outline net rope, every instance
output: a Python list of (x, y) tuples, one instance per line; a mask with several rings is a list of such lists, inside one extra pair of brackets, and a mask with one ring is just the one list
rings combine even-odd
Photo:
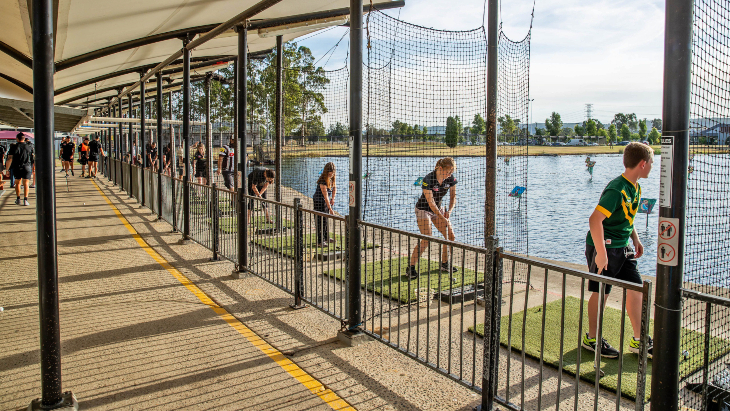
[[(728, 150), (730, 141), (730, 81), (727, 74), (730, 70), (730, 0), (697, 0), (694, 2), (690, 112), (690, 153), (688, 181), (684, 288), (727, 298), (730, 297), (730, 260), (727, 253), (730, 248), (730, 155)], [(695, 409), (702, 409), (701, 396), (687, 389), (702, 381), (703, 358), (705, 353), (705, 305), (691, 299), (685, 299), (682, 312), (682, 355), (680, 359), (680, 396), (682, 405)], [(728, 367), (721, 359), (729, 351), (727, 323), (730, 318), (730, 310), (723, 307), (714, 307), (710, 325), (709, 368), (710, 385), (714, 376)]]

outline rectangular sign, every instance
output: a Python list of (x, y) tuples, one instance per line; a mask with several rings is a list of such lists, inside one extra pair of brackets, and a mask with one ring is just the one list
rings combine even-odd
[(672, 173), (673, 165), (673, 136), (661, 136), (661, 152), (660, 175), (660, 196), (659, 203), (661, 207), (671, 207), (672, 195), (672, 181), (673, 177)]
[(239, 189), (242, 188), (243, 179), (242, 178), (242, 172), (240, 171), (238, 171), (237, 176), (237, 185)]
[(349, 173), (352, 174), (354, 173), (354, 136), (350, 136), (349, 139)]
[(679, 236), (678, 232), (679, 222), (679, 218), (674, 218), (660, 217), (658, 227), (659, 234), (657, 248), (657, 263), (669, 266), (678, 266), (678, 242)]
[(354, 207), (355, 205), (355, 185), (356, 187), (355, 181), (350, 181), (349, 184), (349, 199), (348, 203), (349, 207)]
[(639, 205), (638, 213), (640, 213), (651, 214), (654, 207), (657, 201), (656, 199), (644, 198), (642, 198)]

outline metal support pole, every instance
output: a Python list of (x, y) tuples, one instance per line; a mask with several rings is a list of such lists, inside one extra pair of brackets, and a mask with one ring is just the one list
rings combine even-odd
[[(661, 188), (659, 218), (671, 218), (676, 225), (676, 260), (667, 264), (657, 260), (654, 334), (655, 338), (652, 377), (651, 410), (676, 411), (679, 404), (679, 370), (682, 297), (683, 272), (685, 253), (686, 204), (689, 142), (689, 115), (691, 88), (693, 1), (667, 0), (665, 16), (665, 38), (663, 100), (662, 162), (661, 167), (666, 170), (671, 183)], [(659, 243), (664, 240), (659, 232)]]
[(39, 298), (41, 398), (32, 401), (30, 409), (40, 409), (44, 407), (50, 409), (71, 406), (70, 401), (78, 408), (70, 392), (62, 393), (61, 353), (57, 253), (56, 210), (55, 201), (54, 100), (54, 35), (53, 2), (49, 0), (32, 0), (32, 27), (34, 126), (36, 150), (37, 174), (36, 198), (38, 285)]
[[(242, 186), (238, 176), (239, 172), (240, 153), (239, 148), (240, 148), (238, 134), (238, 99), (234, 97), (234, 112), (233, 119), (234, 127), (233, 131), (234, 141), (234, 190), (237, 190), (238, 186)], [(237, 94), (238, 86), (238, 78), (237, 61), (233, 61), (234, 83), (234, 90)]]
[[(132, 123), (130, 122), (128, 125), (128, 130), (129, 156), (130, 154), (129, 161), (128, 171), (129, 183), (127, 189), (130, 199), (132, 198), (133, 188), (134, 187), (132, 179), (132, 164), (134, 164), (133, 151), (134, 143), (133, 145), (134, 140)], [(131, 93), (128, 97), (128, 117), (131, 118), (133, 111), (133, 99)]]
[(300, 198), (294, 198), (294, 250), (295, 254), (294, 259), (294, 295), (295, 299), (294, 303), (289, 306), (294, 309), (299, 309), (304, 308), (303, 297), (304, 245), (303, 230), (304, 220), (301, 202)]
[(501, 313), (501, 291), (503, 267), (502, 260), (499, 256), (498, 248), (498, 240), (494, 237), (487, 237), (486, 242), (487, 255), (485, 255), (485, 271), (491, 274), (484, 279), (484, 302), (485, 308), (483, 350), (484, 355), (482, 385), (482, 405), (476, 409), (482, 411), (490, 411), (494, 409), (494, 401), (497, 394), (499, 342)]
[(163, 149), (162, 142), (163, 119), (162, 110), (163, 101), (162, 82), (162, 75), (159, 71), (156, 76), (156, 90), (157, 94), (156, 99), (157, 129), (157, 155), (158, 173), (157, 177), (158, 187), (157, 193), (158, 211), (158, 220), (162, 220), (162, 177), (164, 169), (162, 158)]
[(361, 333), (359, 327), (361, 323), (361, 233), (358, 221), (361, 217), (362, 191), (361, 192), (362, 174), (362, 103), (363, 55), (362, 51), (363, 33), (362, 19), (363, 11), (363, 0), (350, 0), (350, 109), (349, 113), (350, 125), (349, 145), (350, 151), (349, 160), (350, 164), (349, 177), (349, 216), (348, 223), (349, 227), (348, 264), (348, 291), (349, 295), (347, 316), (348, 320), (348, 331), (355, 334)]
[[(172, 219), (173, 233), (178, 231), (176, 190), (177, 162), (178, 160), (176, 153), (177, 149), (174, 132), (174, 126), (170, 124), (170, 143), (171, 149), (170, 154), (171, 158), (170, 162), (171, 166), (170, 172), (171, 178), (171, 199)], [(169, 106), (169, 119), (172, 119), (172, 90), (169, 94), (168, 108)]]
[[(183, 148), (183, 154), (184, 158), (182, 182), (183, 186), (183, 235), (182, 240), (185, 241), (190, 238), (190, 191), (188, 181), (188, 173), (190, 161), (190, 150), (189, 146), (190, 134), (191, 89), (190, 78), (190, 51), (184, 47), (183, 54), (183, 124), (182, 128)], [(183, 42), (184, 46), (188, 45), (189, 40), (187, 37)]]
[(237, 132), (239, 145), (236, 149), (236, 153), (239, 153), (239, 177), (238, 200), (239, 204), (237, 221), (238, 237), (238, 256), (237, 273), (246, 272), (248, 265), (248, 217), (246, 200), (244, 196), (247, 191), (247, 157), (246, 153), (248, 140), (246, 131), (247, 121), (247, 115), (246, 111), (247, 107), (247, 39), (247, 31), (245, 25), (249, 24), (245, 21), (244, 25), (235, 27), (238, 33), (238, 58), (236, 63), (237, 75), (237, 87), (236, 91), (237, 111)]
[(214, 157), (212, 156), (213, 146), (211, 124), (211, 88), (212, 74), (208, 73), (205, 78), (204, 82), (205, 94), (205, 106), (206, 138), (205, 142), (206, 146), (207, 178), (207, 184), (211, 185), (214, 177), (213, 170), (213, 161)]
[[(275, 144), (275, 201), (282, 202), (281, 162), (282, 150), (283, 129), (282, 125), (283, 117), (283, 38), (280, 34), (276, 39), (277, 48), (276, 61), (276, 71), (275, 124), (276, 139)], [(276, 214), (276, 231), (281, 231), (281, 207), (277, 205), (275, 208)]]
[(220, 233), (220, 194), (216, 184), (212, 182), (211, 186), (212, 194), (212, 207), (211, 224), (212, 246), (213, 255), (211, 261), (219, 261)]
[(486, 147), (485, 208), (484, 234), (485, 240), (492, 236), (496, 236), (496, 217), (497, 155), (497, 97), (498, 67), (498, 40), (499, 20), (498, 16), (499, 4), (498, 0), (488, 0), (488, 29), (487, 96), (487, 124)]
[(146, 91), (146, 82), (142, 81), (140, 85), (140, 142), (138, 150), (140, 150), (142, 162), (140, 170), (141, 175), (140, 200), (141, 206), (145, 206), (146, 201), (145, 194), (145, 173), (144, 171), (146, 163), (146, 103), (145, 99)]

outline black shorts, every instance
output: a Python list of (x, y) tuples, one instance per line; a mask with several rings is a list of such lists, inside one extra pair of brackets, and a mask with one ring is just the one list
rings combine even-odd
[(234, 173), (233, 171), (222, 171), (221, 173), (222, 175), (225, 187), (231, 190), (233, 189), (235, 184)]
[(33, 173), (32, 166), (28, 165), (27, 165), (22, 166), (17, 168), (13, 168), (12, 171), (13, 176), (16, 180), (23, 179), (31, 179)]
[(207, 170), (205, 169), (196, 169), (195, 172), (195, 177), (198, 178), (198, 177), (207, 178)]
[(98, 162), (98, 155), (90, 155), (88, 161), (91, 162)]
[(62, 156), (62, 161), (67, 162), (73, 162), (73, 156)]
[[(250, 198), (248, 206), (249, 211), (254, 209), (254, 200)], [(260, 203), (262, 208), (267, 208), (267, 203), (265, 202), (258, 202)], [(261, 198), (266, 199), (267, 197), (267, 192), (265, 191), (261, 196)], [(248, 195), (251, 196), (255, 196), (254, 192), (251, 190), (249, 190)]]
[[(637, 267), (637, 262), (634, 256), (634, 250), (630, 247), (624, 247), (622, 248), (607, 248), (608, 266), (607, 270), (604, 270), (602, 274), (608, 277), (633, 283), (642, 284), (643, 281)], [(598, 270), (595, 261), (596, 251), (594, 246), (586, 245), (586, 249), (585, 253), (590, 273), (598, 274)], [(589, 280), (588, 290), (591, 292), (599, 292), (599, 283), (594, 281)], [(606, 284), (605, 294), (609, 294), (613, 286)]]
[(86, 165), (88, 161), (89, 160), (85, 157), (80, 157), (78, 160), (78, 162), (82, 165)]

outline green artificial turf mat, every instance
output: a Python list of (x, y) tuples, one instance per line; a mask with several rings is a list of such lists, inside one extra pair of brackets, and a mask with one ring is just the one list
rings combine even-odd
[[(406, 274), (406, 269), (409, 264), (409, 257), (401, 257), (363, 264), (362, 269), (362, 277), (361, 284), (363, 288), (404, 303), (417, 301), (416, 289), (430, 288), (436, 292), (450, 289), (453, 277), (453, 289), (460, 289), (462, 283), (466, 285), (474, 285), (475, 271), (459, 267), (459, 272), (451, 274), (439, 269), (440, 263), (421, 258), (417, 266), (421, 276), (416, 280), (410, 280)], [(336, 269), (323, 274), (342, 280), (342, 269)], [(477, 281), (483, 281), (483, 273), (479, 272)]]
[[(565, 300), (563, 367), (566, 373), (575, 376), (577, 354), (580, 299), (568, 295)], [(544, 363), (555, 368), (559, 365), (561, 311), (561, 299), (546, 304)], [(627, 315), (625, 319), (625, 337), (623, 351), (623, 365), (621, 383), (622, 395), (633, 400), (636, 398), (636, 391), (638, 364), (638, 355), (629, 351), (629, 342), (632, 335), (631, 323)], [(525, 354), (539, 361), (542, 324), (542, 306), (527, 309)], [(604, 336), (611, 345), (618, 350), (620, 331), (621, 311), (607, 306), (604, 317)], [(601, 387), (616, 393), (619, 359), (603, 359), (601, 361), (601, 369), (605, 374), (600, 381)], [(703, 361), (702, 346), (693, 347), (687, 359), (680, 362), (680, 375), (687, 375), (697, 371), (701, 368)], [(522, 350), (522, 333), (523, 311), (513, 312), (511, 348), (518, 353)], [(583, 348), (581, 350), (580, 378), (593, 384), (594, 380), (593, 360), (594, 353)], [(730, 342), (711, 336), (711, 347), (710, 362), (714, 361), (730, 351)], [(509, 316), (503, 316), (501, 320), (500, 333), (501, 344), (506, 347), (509, 322)], [(646, 401), (650, 396), (652, 362), (650, 358), (647, 362), (646, 381)], [(703, 334), (682, 328), (682, 339), (695, 338), (703, 338)], [(584, 304), (583, 334), (588, 331), (587, 298)], [(476, 334), (483, 337), (483, 324), (477, 324)], [(650, 320), (649, 335), (653, 335), (653, 320)], [(474, 332), (473, 327), (469, 327), (470, 331)], [(503, 315), (507, 308), (503, 307)]]
[[(273, 236), (275, 237), (258, 238), (254, 239), (253, 243), (273, 251), (281, 253), (288, 257), (294, 257), (294, 236), (290, 235), (285, 237)], [(316, 234), (304, 234), (305, 259), (313, 252), (336, 252), (345, 250), (345, 236), (335, 235), (335, 242), (326, 247), (319, 247), (316, 242)], [(368, 249), (380, 247), (371, 243), (363, 243), (362, 248)], [(307, 249), (311, 250), (308, 253)]]
[[(237, 217), (233, 216), (234, 217), (221, 217), (219, 223), (221, 231), (228, 234), (235, 233), (237, 232)], [(275, 223), (268, 223), (263, 215), (260, 217), (255, 217), (252, 222), (253, 222), (255, 228), (261, 230), (266, 229), (270, 229), (275, 227)], [(282, 220), (282, 226), (286, 228), (293, 228), (294, 224), (291, 220)], [(272, 217), (272, 221), (275, 221), (275, 217)]]

